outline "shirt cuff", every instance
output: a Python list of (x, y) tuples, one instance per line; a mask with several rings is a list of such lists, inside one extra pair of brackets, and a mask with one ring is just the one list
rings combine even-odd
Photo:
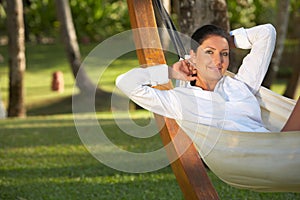
[(152, 86), (156, 86), (161, 84), (165, 84), (169, 82), (168, 73), (168, 66), (166, 64), (162, 64), (160, 65), (149, 67), (148, 68), (150, 76), (150, 80), (148, 84)]
[(234, 36), (234, 41), (235, 45), (237, 48), (246, 49), (251, 49), (252, 45), (249, 40), (247, 34), (246, 29), (242, 28), (238, 28), (240, 29), (236, 29), (230, 32), (231, 33), (229, 34)]

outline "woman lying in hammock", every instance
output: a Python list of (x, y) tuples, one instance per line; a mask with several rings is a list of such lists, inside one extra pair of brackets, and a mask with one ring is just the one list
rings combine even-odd
[[(159, 65), (147, 68), (139, 68), (133, 69), (124, 74), (119, 76), (116, 81), (117, 86), (131, 99), (139, 105), (153, 112), (170, 118), (208, 125), (222, 129), (236, 131), (259, 132), (269, 132), (264, 126), (261, 117), (260, 107), (254, 95), (259, 89), (266, 73), (274, 50), (276, 36), (276, 32), (273, 26), (269, 24), (265, 24), (247, 29), (241, 28), (235, 30), (228, 34), (220, 28), (213, 25), (207, 25), (202, 27), (195, 32), (192, 37), (193, 41), (191, 46), (190, 57), (188, 60), (184, 60), (177, 62), (171, 67), (164, 65)], [(243, 59), (243, 62), (234, 78), (229, 77), (224, 75), (229, 65), (229, 60), (230, 48), (233, 46), (244, 49), (251, 49), (250, 53)], [(193, 86), (188, 83), (187, 87), (178, 87), (171, 90), (159, 90), (151, 87), (167, 83), (171, 79), (190, 81), (194, 82)], [(290, 130), (300, 130), (299, 123), (292, 129), (285, 127), (285, 131)], [(299, 101), (296, 106), (298, 110), (292, 115), (300, 115), (300, 110)], [(292, 121), (298, 118), (294, 116)], [(291, 124), (296, 125), (295, 121)]]

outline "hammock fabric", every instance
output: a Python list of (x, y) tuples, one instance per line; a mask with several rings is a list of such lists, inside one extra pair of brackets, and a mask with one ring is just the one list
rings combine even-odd
[(185, 132), (191, 137), (199, 152), (202, 158), (210, 169), (221, 179), (225, 182), (235, 187), (259, 191), (270, 192), (300, 192), (300, 132), (279, 132), (285, 123), (295, 104), (295, 101), (284, 97), (262, 87), (256, 97), (260, 103), (262, 111), (263, 120), (267, 128), (273, 131), (269, 133), (262, 133), (227, 131), (198, 124), (193, 124), (186, 122), (178, 122)]

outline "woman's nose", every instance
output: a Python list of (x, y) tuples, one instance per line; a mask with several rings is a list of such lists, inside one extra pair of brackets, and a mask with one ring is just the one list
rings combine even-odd
[(214, 58), (214, 62), (216, 66), (218, 66), (222, 64), (224, 60), (223, 59), (222, 55), (218, 54), (215, 54)]

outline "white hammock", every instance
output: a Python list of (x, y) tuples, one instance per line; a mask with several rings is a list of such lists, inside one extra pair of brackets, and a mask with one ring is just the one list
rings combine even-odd
[(273, 132), (269, 133), (261, 133), (228, 131), (219, 129), (197, 124), (197, 125), (184, 121), (183, 129), (192, 139), (202, 158), (210, 169), (223, 181), (235, 187), (259, 191), (272, 192), (300, 192), (300, 132), (280, 132), (295, 105), (295, 101), (279, 95), (265, 88), (261, 88), (256, 97), (261, 105), (262, 113), (262, 117), (266, 127)]

